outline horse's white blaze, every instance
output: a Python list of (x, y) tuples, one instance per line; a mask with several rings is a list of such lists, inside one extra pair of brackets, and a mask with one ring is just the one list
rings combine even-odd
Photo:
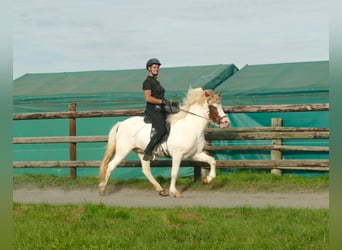
[[(214, 117), (213, 121), (222, 128), (228, 127), (230, 123), (228, 116), (225, 114), (220, 103), (220, 96), (215, 94), (210, 90), (204, 90), (198, 88), (196, 89), (189, 89), (188, 94), (184, 101), (183, 109), (190, 112), (180, 112), (169, 117), (171, 128), (169, 136), (166, 142), (162, 143), (160, 147), (156, 149), (156, 156), (164, 157), (163, 152), (168, 152), (172, 158), (171, 177), (171, 181), (169, 189), (170, 194), (175, 197), (180, 197), (180, 193), (176, 188), (176, 180), (178, 176), (179, 168), (181, 162), (183, 158), (190, 158), (197, 161), (207, 162), (210, 166), (210, 171), (205, 180), (207, 183), (216, 177), (216, 160), (202, 151), (205, 145), (204, 132), (209, 122), (209, 117)], [(109, 133), (108, 144), (100, 169), (100, 176), (102, 180), (99, 186), (101, 195), (104, 195), (107, 183), (111, 173), (124, 158), (133, 150), (137, 153), (142, 165), (142, 170), (144, 174), (159, 193), (163, 189), (153, 176), (150, 167), (150, 162), (143, 160), (143, 151), (149, 141), (150, 137), (151, 125), (145, 124), (142, 117), (131, 117), (114, 126)], [(213, 105), (216, 111), (215, 114), (209, 114), (209, 105)]]

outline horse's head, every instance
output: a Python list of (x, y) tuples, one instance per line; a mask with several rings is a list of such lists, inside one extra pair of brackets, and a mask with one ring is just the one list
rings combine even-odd
[[(227, 115), (224, 113), (221, 102), (221, 93), (215, 94), (211, 89), (204, 90), (200, 87), (195, 89), (189, 88), (187, 95), (184, 99), (184, 105), (179, 109), (184, 112), (180, 112), (172, 115), (168, 118), (170, 123), (173, 124), (180, 119), (184, 118), (188, 114), (195, 115), (195, 116), (204, 118), (209, 120), (222, 128), (226, 128), (230, 126), (230, 121)], [(194, 106), (204, 108), (204, 110), (195, 110), (190, 108)]]
[(209, 119), (214, 123), (222, 128), (226, 128), (230, 126), (230, 121), (228, 117), (223, 110), (221, 102), (221, 94), (220, 92), (216, 94), (211, 90), (205, 90), (205, 95), (207, 102), (209, 110)]

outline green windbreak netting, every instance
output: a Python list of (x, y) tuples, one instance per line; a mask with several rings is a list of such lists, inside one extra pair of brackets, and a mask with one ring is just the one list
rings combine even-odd
[[(98, 71), (33, 74), (27, 74), (15, 80), (13, 87), (14, 113), (58, 112), (67, 111), (69, 103), (76, 103), (77, 111), (110, 110), (144, 108), (145, 104), (142, 88), (142, 83), (148, 73), (144, 68), (134, 70)], [(224, 65), (192, 66), (186, 67), (160, 68), (160, 80), (167, 92), (167, 98), (182, 100), (190, 86), (193, 87), (214, 88), (238, 71), (234, 64)], [(69, 160), (69, 144), (14, 144), (13, 161), (46, 161)], [(13, 126), (14, 137), (47, 136), (67, 136), (69, 132), (69, 124), (67, 119), (55, 119), (51, 120), (36, 120), (14, 121)], [(118, 121), (126, 119), (128, 117), (107, 117), (105, 118), (85, 118), (77, 119), (77, 135), (107, 135), (111, 127)], [(105, 149), (105, 143), (77, 143), (77, 160), (101, 160)], [(119, 168), (113, 172), (112, 178), (121, 178), (144, 177), (139, 168)], [(55, 169), (14, 169), (14, 174), (31, 173), (50, 173), (58, 175), (69, 175), (69, 169), (53, 168)], [(153, 174), (169, 177), (171, 171), (167, 168), (152, 168)], [(78, 169), (78, 175), (98, 175), (98, 169)], [(181, 168), (180, 176), (192, 175), (192, 168)], [(137, 160), (136, 154), (130, 154), (126, 160)]]
[[(227, 106), (252, 105), (300, 104), (325, 103), (329, 103), (329, 61), (319, 61), (317, 62), (285, 63), (281, 64), (257, 65), (247, 65), (234, 75), (218, 86), (215, 90), (222, 92), (223, 104)], [(268, 113), (249, 113), (229, 114), (231, 122), (231, 127), (267, 127), (271, 126), (271, 118), (282, 118), (283, 122), (283, 126), (292, 127), (310, 127), (329, 128), (329, 111), (320, 111), (318, 112), (290, 112)], [(254, 151), (244, 152), (234, 151), (222, 151), (215, 154), (216, 158), (223, 159), (270, 159), (270, 151)], [(316, 158), (328, 159), (328, 153), (318, 153), (316, 152), (306, 153), (298, 151), (284, 151), (283, 156), (284, 159), (318, 159)], [(329, 146), (329, 141), (325, 139), (315, 140), (284, 140), (283, 145), (322, 146)], [(260, 140), (256, 141), (243, 140), (241, 141), (233, 141), (217, 142), (217, 144), (234, 145), (271, 145), (271, 141)]]

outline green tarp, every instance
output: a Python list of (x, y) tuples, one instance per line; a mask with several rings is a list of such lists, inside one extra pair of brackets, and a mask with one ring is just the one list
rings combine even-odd
[(318, 61), (316, 62), (284, 63), (280, 64), (252, 65), (248, 65), (244, 67), (233, 76), (226, 80), (215, 89), (223, 92), (223, 97), (224, 105), (240, 105), (281, 104), (299, 104), (328, 102), (329, 86), (329, 61)]
[[(248, 65), (239, 70), (237, 73), (222, 83), (222, 84), (215, 89), (222, 92), (223, 105), (229, 106), (250, 105), (302, 104), (323, 103), (329, 103), (329, 61), (318, 61), (316, 62), (309, 62), (289, 63), (258, 65)], [(283, 118), (283, 126), (294, 127), (314, 127), (329, 128), (329, 111), (319, 112), (255, 113), (229, 114), (231, 122), (231, 127), (267, 127), (271, 126), (271, 118)], [(270, 159), (270, 152), (254, 152), (224, 151), (214, 155), (220, 159)], [(313, 159), (317, 158), (328, 159), (328, 153), (306, 153), (295, 151), (284, 151), (283, 156), (284, 159)], [(328, 140), (284, 140), (283, 145), (329, 146)], [(271, 141), (260, 140), (258, 141), (243, 141), (223, 142), (227, 145), (271, 145)]]
[[(138, 69), (134, 70), (99, 71), (77, 72), (56, 73), (36, 74), (27, 74), (15, 80), (13, 88), (14, 97), (14, 112), (18, 113), (23, 112), (34, 112), (65, 111), (69, 103), (73, 102), (77, 103), (77, 110), (115, 109), (144, 108), (145, 104), (144, 98), (142, 92), (142, 84), (147, 74), (145, 69)], [(168, 68), (161, 68), (160, 71), (159, 79), (167, 91), (167, 98), (177, 98), (182, 99), (189, 87), (200, 87), (213, 89), (239, 70), (234, 64), (224, 65), (195, 66)]]

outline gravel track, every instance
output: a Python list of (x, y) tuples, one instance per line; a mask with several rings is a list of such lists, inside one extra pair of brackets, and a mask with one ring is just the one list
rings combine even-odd
[(144, 190), (128, 188), (122, 188), (107, 192), (106, 196), (99, 196), (98, 191), (94, 189), (84, 189), (66, 190), (55, 188), (19, 187), (13, 190), (13, 201), (23, 203), (45, 203), (57, 205), (62, 204), (74, 204), (91, 203), (98, 204), (102, 203), (111, 206), (130, 207), (172, 208), (173, 207), (192, 207), (201, 206), (215, 208), (222, 208), (246, 206), (255, 207), (268, 207), (307, 208), (314, 209), (325, 208), (329, 208), (329, 191), (311, 192), (271, 193), (253, 193), (209, 191), (195, 191), (187, 190), (182, 193), (182, 197), (178, 199), (169, 196), (165, 197), (158, 196), (158, 193), (152, 190)]

